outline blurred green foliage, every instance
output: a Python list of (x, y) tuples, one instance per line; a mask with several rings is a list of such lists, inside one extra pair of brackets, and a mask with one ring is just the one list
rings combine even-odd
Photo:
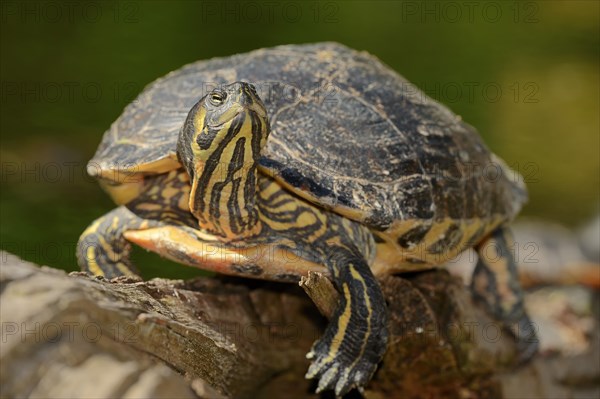
[[(114, 206), (93, 180), (85, 176), (85, 163), (93, 154), (103, 133), (147, 83), (186, 63), (281, 44), (334, 40), (372, 53), (479, 129), (490, 147), (527, 178), (531, 199), (523, 213), (576, 225), (597, 212), (599, 200), (599, 3), (594, 1), (552, 1), (530, 2), (494, 1), (471, 2), (417, 1), (286, 1), (279, 3), (268, 1), (90, 1), (2, 2), (0, 47), (1, 101), (0, 119), (2, 171), (0, 246), (36, 262), (75, 271), (74, 247), (79, 234), (93, 220)], [(146, 277), (158, 275), (185, 277), (199, 272), (163, 262), (136, 250), (135, 258), (156, 267), (144, 271)]]

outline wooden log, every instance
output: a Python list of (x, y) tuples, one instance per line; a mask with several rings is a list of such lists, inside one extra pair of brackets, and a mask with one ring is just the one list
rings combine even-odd
[[(51, 268), (35, 266), (7, 253), (1, 253), (0, 282), (0, 321), (2, 326), (0, 360), (0, 397), (208, 397), (279, 397), (310, 398), (315, 385), (303, 378), (308, 366), (305, 354), (326, 325), (326, 320), (298, 286), (227, 278), (199, 278), (188, 281), (156, 279), (145, 282), (127, 277), (108, 281), (78, 273), (67, 274)], [(544, 352), (529, 366), (517, 369), (510, 366), (515, 349), (509, 336), (500, 334), (496, 324), (472, 303), (461, 281), (444, 271), (436, 270), (405, 277), (386, 277), (381, 282), (390, 309), (390, 343), (382, 365), (365, 392), (367, 398), (412, 398), (457, 397), (465, 398), (578, 397), (598, 393), (598, 321), (580, 306), (570, 317), (571, 338), (548, 338), (556, 329), (556, 320), (565, 313), (550, 314), (538, 308), (563, 289), (533, 294), (533, 316), (544, 328), (541, 335)], [(308, 293), (325, 292), (317, 302), (323, 314), (329, 314), (335, 304), (335, 294), (327, 280), (313, 278), (302, 283)], [(581, 287), (579, 305), (592, 304), (595, 292)], [(573, 366), (567, 371), (558, 366), (569, 363)], [(573, 342), (575, 331), (582, 334)]]

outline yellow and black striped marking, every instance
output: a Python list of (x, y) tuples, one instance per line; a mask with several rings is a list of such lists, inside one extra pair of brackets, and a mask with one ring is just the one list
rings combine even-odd
[(140, 218), (131, 212), (126, 207), (121, 206), (93, 222), (82, 234), (78, 242), (76, 255), (79, 265), (83, 271), (87, 271), (95, 275), (111, 278), (123, 275), (137, 275), (138, 272), (130, 260), (131, 244), (124, 238), (123, 233), (127, 230), (148, 227), (152, 222)]
[(310, 378), (320, 377), (317, 392), (333, 388), (338, 396), (346, 393), (350, 387), (361, 387), (369, 381), (376, 369), (378, 363), (385, 352), (387, 339), (385, 301), (377, 282), (372, 276), (368, 265), (360, 255), (349, 250), (335, 248), (330, 260), (331, 266), (338, 272), (337, 283), (342, 295), (341, 300), (325, 333), (315, 344), (307, 357), (313, 361), (305, 377)]
[(151, 229), (168, 224), (183, 226), (193, 226), (197, 223), (189, 211), (188, 203), (189, 193), (189, 181), (187, 175), (181, 170), (175, 170), (168, 173), (151, 178), (152, 185), (147, 185), (147, 190), (125, 205), (119, 207), (95, 221), (82, 233), (77, 246), (77, 255), (78, 263), (82, 270), (109, 278), (125, 275), (137, 275), (138, 271), (129, 259), (131, 249), (131, 245), (125, 237), (126, 232), (130, 231)]
[(535, 327), (524, 310), (523, 293), (519, 283), (516, 264), (510, 249), (513, 245), (508, 228), (499, 228), (477, 246), (479, 259), (472, 277), (471, 290), (474, 298), (483, 305), (488, 312), (503, 323), (505, 329), (511, 333), (516, 339), (519, 352), (519, 363), (527, 362), (537, 351), (539, 344), (536, 334)]
[(192, 184), (190, 200), (190, 209), (197, 218), (202, 229), (229, 242), (238, 241), (256, 236), (260, 231), (256, 204), (258, 173), (257, 168), (261, 150), (266, 143), (269, 132), (268, 122), (264, 108), (249, 85), (235, 84), (227, 90), (216, 90), (201, 101), (191, 110), (182, 130), (178, 144), (178, 151), (186, 169), (191, 176)]

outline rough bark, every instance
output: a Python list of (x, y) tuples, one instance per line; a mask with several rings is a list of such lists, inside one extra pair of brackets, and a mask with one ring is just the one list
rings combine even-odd
[[(66, 274), (51, 268), (35, 266), (3, 252), (0, 273), (0, 317), (2, 327), (0, 397), (299, 397), (314, 397), (310, 390), (315, 386), (302, 378), (309, 364), (304, 356), (327, 322), (301, 288), (288, 285), (233, 279), (201, 278), (189, 281), (151, 280), (146, 282), (124, 278), (108, 281), (78, 273)], [(381, 281), (389, 306), (391, 339), (384, 361), (364, 395), (370, 398), (423, 398), (446, 397), (475, 398), (507, 398), (598, 397), (600, 375), (597, 319), (591, 307), (598, 298), (589, 288), (550, 288), (529, 294), (528, 304), (536, 322), (540, 324), (543, 353), (530, 365), (516, 369), (510, 366), (514, 348), (510, 336), (497, 336), (498, 328), (471, 301), (461, 281), (441, 270), (401, 277), (387, 277)], [(304, 282), (304, 290), (318, 292), (320, 279)], [(332, 308), (325, 298), (320, 308), (325, 313)]]

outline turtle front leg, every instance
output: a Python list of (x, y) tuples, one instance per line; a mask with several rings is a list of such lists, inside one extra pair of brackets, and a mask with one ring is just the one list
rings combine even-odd
[(124, 275), (138, 275), (139, 273), (130, 260), (131, 245), (124, 237), (124, 231), (143, 229), (151, 227), (153, 221), (140, 218), (125, 207), (121, 206), (96, 220), (81, 234), (77, 246), (77, 260), (81, 269), (95, 275), (111, 278)]
[(484, 306), (488, 313), (501, 322), (505, 330), (515, 337), (519, 354), (518, 360), (519, 364), (525, 363), (533, 357), (538, 350), (539, 342), (536, 335), (535, 326), (526, 313), (524, 307), (524, 295), (518, 279), (518, 273), (514, 258), (509, 248), (512, 241), (509, 230), (504, 227), (496, 230), (487, 238), (476, 247), (479, 259), (472, 276), (471, 289), (473, 298)]
[(370, 380), (385, 352), (387, 341), (387, 321), (386, 304), (380, 287), (363, 256), (356, 251), (335, 247), (330, 250), (335, 252), (329, 259), (328, 265), (335, 284), (342, 295), (340, 301), (324, 334), (314, 345), (306, 357), (313, 360), (305, 378), (319, 378), (317, 392), (334, 388), (337, 396), (343, 395), (354, 387), (362, 388)]

